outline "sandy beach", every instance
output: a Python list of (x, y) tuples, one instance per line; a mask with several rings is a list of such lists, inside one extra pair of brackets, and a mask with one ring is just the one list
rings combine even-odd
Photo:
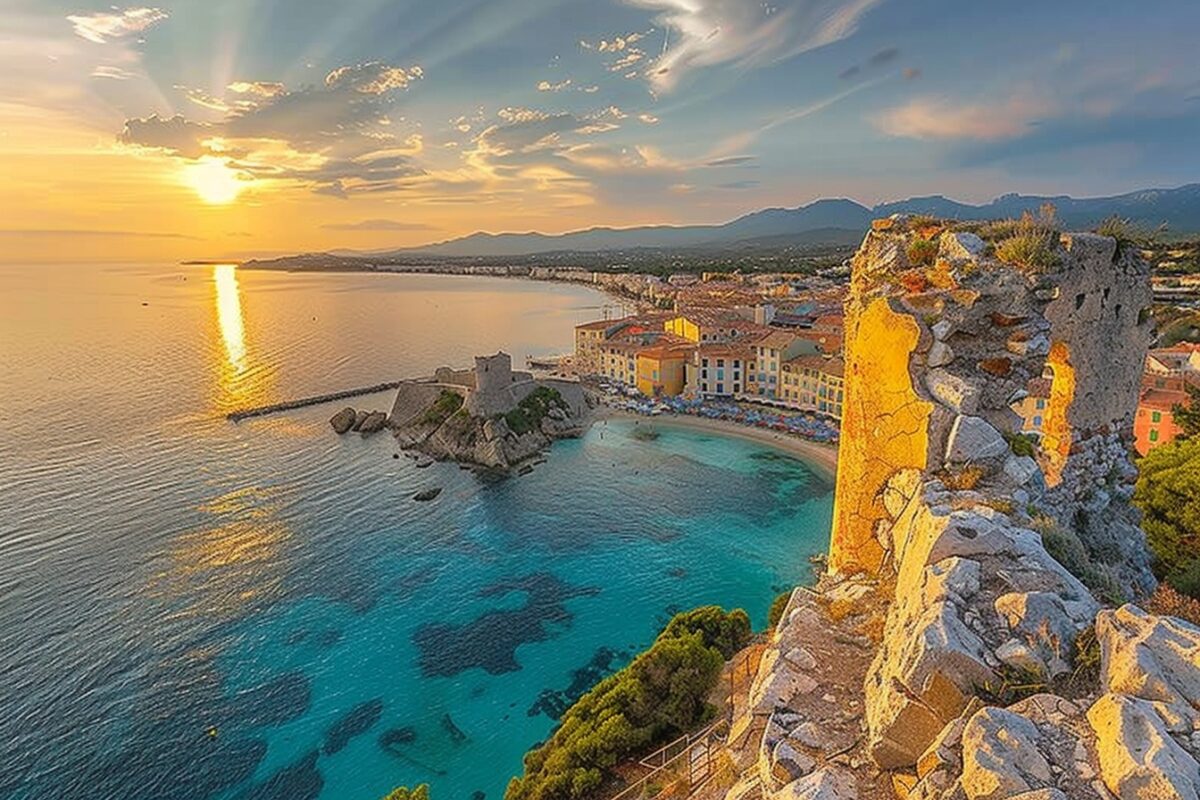
[(806, 440), (776, 431), (737, 424), (726, 420), (681, 415), (667, 414), (651, 417), (603, 405), (591, 410), (589, 418), (590, 424), (606, 419), (632, 419), (659, 427), (674, 427), (701, 430), (720, 435), (737, 437), (761, 443), (789, 452), (810, 464), (832, 480), (836, 479), (838, 451), (836, 447)]

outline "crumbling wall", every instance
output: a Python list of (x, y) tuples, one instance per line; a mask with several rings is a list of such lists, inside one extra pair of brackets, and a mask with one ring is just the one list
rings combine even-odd
[[(870, 753), (882, 767), (911, 766), (977, 696), (996, 690), (1016, 672), (1048, 681), (1071, 670), (1077, 634), (1091, 625), (1099, 606), (1091, 591), (1112, 602), (1140, 597), (1154, 586), (1136, 513), (1129, 504), (1135, 472), (1130, 460), (1132, 412), (1148, 339), (1148, 268), (1135, 253), (1109, 238), (1088, 234), (1046, 235), (1049, 257), (1038, 270), (1001, 263), (981, 237), (931, 221), (897, 217), (877, 222), (856, 257), (847, 309), (847, 396), (830, 555), (831, 570), (895, 579), (895, 592), (864, 691)], [(1051, 378), (1044, 439), (1030, 457), (1013, 404), (1025, 397), (1031, 379)]]

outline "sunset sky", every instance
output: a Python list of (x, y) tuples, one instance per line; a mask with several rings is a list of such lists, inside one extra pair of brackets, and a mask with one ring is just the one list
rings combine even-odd
[(560, 231), (595, 225), (719, 222), (768, 205), (795, 206), (823, 196), (845, 196), (868, 203), (936, 192), (975, 202), (1005, 192), (1104, 194), (1200, 181), (1200, 4), (1195, 0), (966, 2), (954, 0), (170, 0), (145, 7), (56, 0), (0, 0), (0, 208), (0, 261), (241, 257), (323, 249), (413, 245), (482, 230)]

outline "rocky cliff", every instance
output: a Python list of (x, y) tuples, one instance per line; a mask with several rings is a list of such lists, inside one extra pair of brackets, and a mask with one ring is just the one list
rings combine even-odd
[[(931, 219), (899, 216), (876, 222), (855, 258), (846, 315), (846, 395), (829, 567), (814, 593), (798, 589), (776, 631), (745, 712), (732, 729), (731, 746), (744, 769), (730, 799), (898, 797), (926, 800), (1024, 798), (1198, 798), (1200, 782), (1200, 630), (1178, 619), (1150, 616), (1133, 604), (1154, 589), (1144, 537), (1130, 502), (1136, 470), (1129, 458), (1132, 416), (1150, 329), (1148, 268), (1132, 248), (1097, 234), (1058, 233), (1048, 222), (961, 230)], [(1018, 409), (1036, 383), (1048, 384), (1037, 442), (1023, 436)]]

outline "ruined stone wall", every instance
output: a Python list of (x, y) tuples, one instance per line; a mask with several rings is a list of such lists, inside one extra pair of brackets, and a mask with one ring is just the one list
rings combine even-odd
[[(877, 222), (856, 257), (847, 309), (847, 393), (830, 560), (831, 569), (895, 579), (895, 591), (875, 660), (866, 678), (865, 705), (872, 756), (889, 769), (912, 764), (984, 687), (1000, 685), (1013, 669), (1050, 679), (1069, 670), (1075, 638), (1099, 609), (1092, 590), (1113, 601), (1139, 597), (1154, 587), (1136, 514), (1129, 503), (1135, 471), (1130, 461), (1132, 412), (1150, 331), (1144, 310), (1150, 302), (1147, 265), (1108, 237), (1070, 233), (1049, 241), (1055, 265), (1035, 270), (1001, 263), (979, 236), (895, 217)], [(1031, 379), (1051, 377), (1045, 437), (1031, 458), (1015, 439), (1022, 422), (1011, 406), (1025, 396)], [(911, 263), (917, 240), (937, 242), (937, 257)], [(1072, 557), (1066, 567), (1048, 553), (1046, 546)]]
[[(1045, 222), (1016, 228), (1034, 239), (997, 249), (974, 234), (933, 220), (898, 217), (877, 221), (855, 259), (846, 314), (846, 392), (830, 563), (814, 591), (796, 590), (769, 642), (746, 705), (729, 733), (739, 778), (725, 800), (896, 797), (902, 800), (1097, 800), (1180, 797), (1200, 800), (1200, 628), (1171, 617), (1149, 615), (1132, 604), (1155, 587), (1137, 513), (1132, 507), (1131, 420), (1149, 333), (1148, 269), (1135, 252), (1106, 237), (1055, 232)], [(1031, 380), (1051, 381), (1041, 441), (1036, 447), (1014, 435), (1022, 428), (1012, 406), (1024, 399)], [(997, 250), (1037, 268), (1000, 262)]]
[[(1148, 268), (1132, 249), (1118, 251), (1115, 239), (1089, 234), (1065, 234), (1055, 243), (1057, 266), (1037, 272), (1001, 263), (975, 234), (944, 230), (934, 222), (919, 230), (899, 219), (878, 221), (855, 258), (851, 293), (846, 306), (846, 398), (830, 560), (833, 569), (878, 574), (895, 556), (887, 533), (895, 516), (887, 514), (888, 483), (902, 471), (915, 469), (923, 479), (977, 472), (994, 493), (1008, 489), (1018, 512), (1028, 511), (1036, 493), (1039, 513), (1051, 515), (1100, 550), (1120, 548), (1099, 522), (1115, 522), (1137, 546), (1120, 554), (1137, 562), (1141, 541), (1128, 502), (1134, 475), (1128, 455), (1137, 390), (1150, 333)], [(1051, 400), (1044, 414), (1046, 435), (1035, 465), (1014, 455), (1007, 440), (1022, 427), (1012, 405), (1026, 395), (1029, 380), (1045, 375), (1052, 380)], [(936, 238), (938, 254), (932, 264), (914, 265), (908, 261), (911, 242)], [(1134, 596), (1149, 588), (1141, 562), (1116, 578)], [(1037, 467), (1036, 491), (1024, 485)]]

